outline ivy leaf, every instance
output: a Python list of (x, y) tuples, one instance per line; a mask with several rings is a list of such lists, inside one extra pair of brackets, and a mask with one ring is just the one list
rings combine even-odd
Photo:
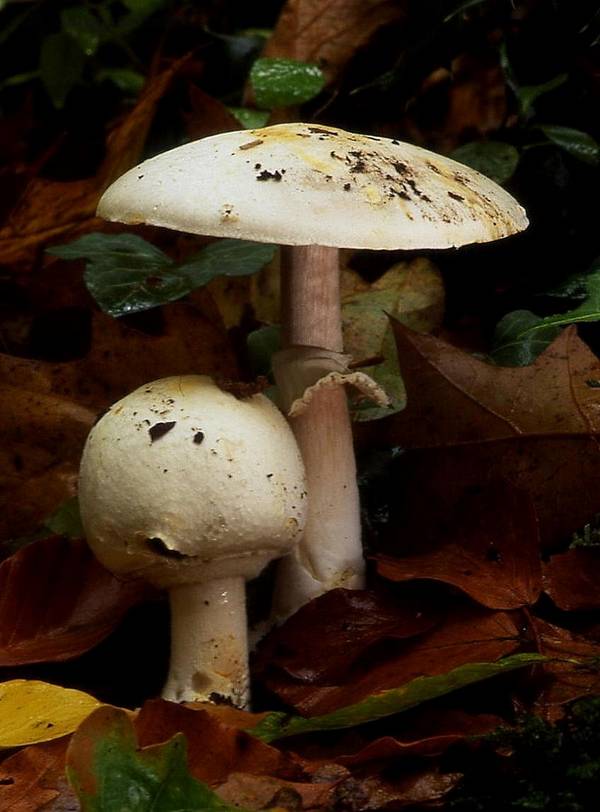
[(517, 310), (506, 314), (497, 324), (493, 339), (492, 360), (500, 366), (529, 366), (548, 347), (560, 332), (561, 328), (554, 326), (542, 327), (543, 318), (527, 310)]
[(257, 129), (265, 126), (270, 116), (270, 111), (258, 110), (252, 108), (240, 107), (228, 107), (229, 110), (242, 125), (246, 129)]
[(89, 9), (83, 6), (74, 6), (62, 10), (60, 14), (62, 30), (76, 42), (82, 52), (87, 56), (92, 56), (96, 51), (103, 37), (104, 32), (97, 18), (93, 15)]
[(467, 165), (485, 175), (497, 183), (502, 184), (508, 181), (516, 169), (520, 158), (518, 150), (513, 146), (504, 142), (490, 141), (477, 141), (464, 144), (451, 153), (452, 158)]
[(177, 300), (198, 287), (205, 285), (217, 276), (237, 276), (255, 273), (271, 260), (275, 251), (274, 246), (239, 240), (222, 240), (206, 246), (195, 256), (179, 264), (174, 263), (167, 255), (140, 237), (131, 233), (115, 234), (91, 233), (65, 245), (52, 247), (47, 252), (65, 259), (87, 259), (87, 264), (84, 278), (88, 288), (102, 309), (111, 316), (119, 316), (141, 311)]
[(596, 140), (589, 134), (579, 130), (567, 127), (556, 125), (540, 125), (539, 128), (547, 138), (559, 147), (576, 158), (584, 162), (594, 166), (598, 165), (600, 158), (600, 146)]
[(240, 808), (225, 803), (203, 783), (193, 778), (188, 771), (186, 738), (183, 734), (177, 734), (167, 742), (144, 748), (138, 748), (132, 724), (126, 712), (116, 708), (102, 707), (90, 715), (78, 729), (72, 739), (67, 754), (67, 776), (80, 801), (82, 812), (193, 812), (239, 812)]
[(249, 333), (247, 337), (247, 348), (248, 358), (252, 371), (255, 376), (264, 376), (272, 378), (272, 369), (271, 362), (273, 354), (281, 349), (281, 330), (279, 326), (265, 325)]
[(255, 61), (250, 73), (250, 80), (254, 90), (258, 107), (265, 108), (287, 107), (301, 104), (315, 97), (322, 89), (325, 83), (324, 75), (317, 65), (301, 62), (296, 60), (279, 58), (262, 58)]
[(297, 717), (281, 712), (272, 712), (248, 732), (268, 743), (289, 736), (353, 727), (406, 711), (423, 703), (480, 681), (524, 667), (544, 662), (548, 659), (540, 654), (516, 654), (493, 663), (471, 663), (457, 667), (446, 674), (417, 678), (398, 688), (387, 690), (369, 697), (359, 702), (324, 715), (309, 718)]
[(122, 92), (132, 96), (137, 96), (145, 83), (146, 77), (137, 71), (126, 68), (103, 68), (96, 73), (95, 77), (97, 82), (110, 81)]
[(543, 83), (535, 85), (519, 86), (515, 91), (520, 104), (522, 114), (527, 117), (537, 99), (563, 85), (567, 80), (568, 76), (566, 73), (562, 73)]
[(83, 71), (85, 56), (75, 40), (64, 32), (50, 35), (44, 39), (40, 54), (40, 71), (42, 80), (54, 106), (58, 109), (62, 108), (71, 89), (80, 81)]

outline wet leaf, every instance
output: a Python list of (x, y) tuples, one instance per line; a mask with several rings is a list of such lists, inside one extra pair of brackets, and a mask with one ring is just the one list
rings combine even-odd
[[(373, 651), (379, 656), (372, 656), (358, 634), (356, 644), (351, 637), (346, 637), (346, 669), (331, 680), (326, 673), (321, 679), (319, 674), (327, 660), (321, 648), (319, 652), (305, 644), (305, 637), (295, 633), (307, 608), (303, 607), (294, 617), (273, 634), (280, 645), (274, 647), (263, 671), (257, 674), (260, 682), (303, 715), (321, 715), (357, 703), (375, 694), (404, 685), (421, 676), (438, 676), (457, 667), (474, 662), (490, 662), (512, 653), (519, 647), (519, 635), (515, 619), (505, 612), (495, 612), (471, 606), (453, 606), (434, 627), (419, 632), (418, 627), (398, 623), (397, 629), (400, 634), (407, 630), (406, 639), (394, 640), (391, 636)], [(317, 639), (335, 639), (335, 633), (343, 633), (345, 624), (342, 617), (331, 623), (321, 622)], [(297, 662), (303, 661), (304, 669), (289, 675), (286, 665), (295, 656)], [(264, 645), (269, 649), (268, 637)]]
[(337, 0), (324, 4), (319, 0), (287, 0), (281, 12), (272, 36), (267, 43), (263, 53), (265, 57), (285, 57), (308, 62), (313, 62), (321, 66), (328, 83), (335, 80), (358, 49), (365, 45), (379, 28), (404, 18), (405, 12), (403, 5), (389, 0)]
[(378, 573), (394, 581), (406, 581), (418, 579), (433, 579), (456, 586), (482, 605), (495, 609), (512, 609), (535, 604), (541, 591), (542, 580), (537, 519), (530, 497), (505, 483), (492, 483), (486, 488), (481, 488), (475, 496), (467, 494), (456, 507), (457, 518), (447, 517), (447, 531), (441, 542), (423, 550), (423, 540), (409, 547), (414, 554), (391, 557), (381, 556), (378, 562)]
[(600, 379), (600, 362), (570, 327), (566, 329), (531, 366), (520, 368), (494, 367), (434, 337), (412, 333), (395, 323), (401, 368), (408, 395), (406, 409), (382, 424), (377, 442), (413, 450), (399, 458), (396, 473), (404, 484), (390, 502), (390, 525), (397, 537), (435, 539), (444, 535), (446, 520), (466, 492), (478, 492), (482, 485), (505, 480), (531, 496), (538, 516), (542, 548), (553, 549), (598, 511), (599, 476), (597, 435), (600, 431), (597, 405), (598, 391), (588, 382)]
[(4, 561), (0, 566), (0, 666), (11, 666), (37, 662), (60, 661), (75, 657), (95, 646), (115, 628), (129, 609), (150, 594), (148, 588), (138, 583), (121, 581), (100, 566), (85, 543), (58, 538), (51, 538), (35, 542)]
[(84, 235), (71, 243), (50, 248), (47, 252), (63, 259), (87, 259), (85, 281), (91, 293), (105, 312), (115, 317), (141, 311), (177, 300), (197, 288), (205, 285), (217, 276), (244, 276), (257, 272), (272, 259), (275, 251), (274, 246), (240, 240), (222, 240), (209, 244), (197, 254), (177, 264), (155, 246), (133, 233), (107, 234), (98, 232)]
[(40, 55), (40, 71), (42, 80), (54, 106), (59, 109), (64, 106), (67, 96), (72, 89), (81, 80), (84, 64), (84, 55), (81, 49), (73, 38), (65, 33), (55, 33), (46, 37), (43, 43)]
[(18, 747), (56, 739), (73, 732), (86, 717), (102, 704), (89, 694), (39, 681), (19, 679), (0, 683), (0, 748)]
[(196, 780), (188, 772), (186, 754), (186, 741), (183, 735), (177, 734), (167, 742), (142, 749), (138, 749), (132, 724), (125, 712), (112, 708), (105, 707), (99, 709), (82, 724), (73, 737), (67, 753), (67, 775), (80, 801), (82, 812), (118, 812), (123, 809), (124, 798), (128, 798), (127, 809), (131, 812), (150, 810), (154, 812), (196, 812), (201, 809), (207, 812), (233, 812), (239, 808), (222, 802), (207, 786)]
[(559, 608), (566, 611), (588, 611), (600, 609), (600, 547), (579, 547), (553, 556), (544, 565), (544, 590)]
[(290, 59), (274, 58), (260, 58), (254, 64), (250, 72), (250, 79), (255, 95), (257, 106), (264, 109), (279, 107), (289, 107), (303, 104), (319, 94), (324, 85), (324, 77), (318, 66)]
[(498, 322), (494, 333), (491, 357), (499, 366), (526, 366), (532, 364), (535, 360), (557, 337), (561, 331), (560, 325), (542, 325), (543, 319), (530, 311), (523, 310), (509, 312)]
[(444, 695), (458, 689), (504, 673), (543, 662), (545, 658), (536, 654), (518, 654), (493, 663), (471, 663), (460, 666), (444, 674), (430, 677), (418, 677), (406, 685), (379, 693), (351, 706), (341, 708), (328, 714), (307, 719), (299, 717), (292, 717), (284, 713), (272, 713), (252, 729), (252, 734), (267, 742), (290, 736), (356, 726), (407, 710), (427, 701)]
[(506, 143), (494, 141), (474, 141), (461, 146), (452, 152), (450, 157), (473, 168), (499, 184), (505, 183), (513, 176), (519, 161), (519, 151), (513, 146)]
[(510, 366), (521, 366), (532, 362), (556, 337), (562, 328), (568, 325), (586, 322), (594, 322), (600, 320), (600, 271), (595, 271), (585, 276), (586, 298), (579, 306), (564, 313), (541, 318), (527, 311), (515, 311), (506, 315), (498, 324), (495, 332), (492, 356), (497, 363)]
[(539, 127), (547, 138), (562, 149), (583, 162), (594, 166), (598, 165), (600, 158), (600, 146), (596, 140), (589, 134), (572, 128), (556, 125), (539, 125)]
[[(29, 270), (40, 246), (90, 230), (99, 196), (110, 183), (138, 160), (158, 102), (167, 90), (173, 78), (187, 61), (187, 57), (173, 63), (169, 68), (152, 78), (146, 85), (137, 103), (127, 116), (114, 125), (107, 138), (105, 159), (94, 177), (71, 181), (57, 181), (40, 177), (32, 179), (26, 186), (0, 232), (0, 250), (5, 264), (14, 266), (25, 265)], [(61, 33), (69, 42), (68, 48), (73, 49), (82, 60), (84, 56), (71, 38)], [(61, 82), (70, 83), (72, 74), (61, 75)]]

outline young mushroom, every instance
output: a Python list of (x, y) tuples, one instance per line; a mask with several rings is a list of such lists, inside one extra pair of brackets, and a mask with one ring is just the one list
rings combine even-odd
[(172, 629), (170, 669), (163, 696), (174, 701), (205, 700), (224, 698), (241, 707), (247, 706), (249, 686), (245, 594), (245, 581), (258, 575), (268, 562), (291, 551), (304, 528), (307, 504), (303, 464), (291, 430), (278, 409), (262, 394), (237, 398), (204, 376), (179, 376), (156, 381), (139, 388), (115, 404), (91, 430), (82, 457), (79, 488), (82, 519), (89, 544), (101, 563), (117, 575), (142, 578), (169, 591)]
[(98, 207), (99, 216), (132, 224), (143, 223), (199, 234), (282, 243), (282, 328), (284, 349), (274, 361), (275, 376), (283, 396), (282, 407), (296, 415), (291, 422), (306, 466), (310, 506), (304, 540), (281, 564), (276, 600), (279, 616), (286, 616), (313, 597), (336, 586), (357, 588), (363, 585), (364, 569), (361, 541), (359, 504), (351, 428), (343, 383), (358, 383), (378, 396), (377, 391), (357, 375), (348, 374), (348, 357), (343, 355), (338, 248), (399, 249), (446, 248), (500, 239), (527, 227), (525, 211), (505, 190), (477, 172), (450, 159), (395, 140), (349, 133), (329, 126), (292, 123), (259, 129), (224, 133), (193, 142), (154, 157), (126, 173), (105, 192)]

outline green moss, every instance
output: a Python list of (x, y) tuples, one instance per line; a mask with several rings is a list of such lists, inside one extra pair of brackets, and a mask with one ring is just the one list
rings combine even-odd
[(600, 696), (574, 703), (565, 719), (554, 726), (537, 717), (527, 717), (515, 728), (501, 728), (485, 738), (483, 747), (462, 766), (465, 774), (464, 781), (449, 803), (448, 808), (456, 812), (507, 812), (511, 810), (542, 810), (546, 812), (597, 812), (600, 805)]

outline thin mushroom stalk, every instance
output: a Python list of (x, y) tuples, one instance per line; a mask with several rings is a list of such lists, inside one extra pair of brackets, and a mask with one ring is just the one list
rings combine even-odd
[[(309, 600), (330, 589), (338, 587), (357, 589), (364, 586), (364, 563), (361, 540), (360, 511), (352, 430), (344, 385), (316, 391), (306, 410), (290, 421), (305, 464), (310, 501), (307, 522), (302, 542), (280, 565), (274, 601), (274, 616), (285, 618)], [(343, 349), (339, 277), (339, 252), (337, 248), (318, 246), (282, 248), (282, 316), (284, 349), (309, 346), (341, 353)], [(282, 391), (286, 391), (289, 367), (276, 365), (276, 380)], [(292, 404), (287, 402), (282, 405), (287, 412)], [(294, 397), (303, 393), (294, 391)]]
[[(105, 193), (98, 206), (98, 215), (114, 221), (161, 226), (191, 233), (277, 243), (284, 246), (284, 298), (282, 326), (288, 350), (306, 346), (325, 351), (342, 350), (339, 321), (337, 248), (388, 250), (445, 249), (504, 238), (528, 227), (525, 211), (507, 191), (474, 170), (455, 161), (399, 140), (352, 133), (324, 125), (295, 122), (251, 130), (223, 133), (178, 147), (142, 163), (117, 180)], [(312, 504), (308, 534), (291, 561), (284, 562), (276, 591), (289, 613), (303, 601), (335, 585), (362, 585), (362, 563), (357, 553), (358, 502), (350, 453), (351, 443), (344, 393), (333, 388), (329, 393), (317, 388), (302, 418), (291, 418), (305, 458)], [(288, 383), (292, 372), (281, 367), (277, 374), (281, 385)]]

